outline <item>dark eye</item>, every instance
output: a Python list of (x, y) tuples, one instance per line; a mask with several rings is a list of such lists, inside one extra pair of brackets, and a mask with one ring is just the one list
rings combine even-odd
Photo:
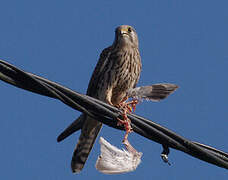
[(132, 30), (129, 26), (128, 31), (128, 32), (132, 32)]

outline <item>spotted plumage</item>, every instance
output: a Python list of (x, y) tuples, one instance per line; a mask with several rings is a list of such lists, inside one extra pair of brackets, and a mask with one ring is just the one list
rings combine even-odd
[[(87, 91), (87, 95), (91, 96), (98, 99), (115, 106), (122, 102), (126, 98), (128, 90), (135, 87), (139, 79), (140, 74), (141, 70), (141, 61), (139, 52), (138, 47), (138, 38), (136, 32), (133, 27), (127, 25), (123, 25), (116, 28), (115, 35), (115, 40), (111, 46), (103, 50), (101, 54), (98, 62), (92, 75)], [(82, 114), (79, 119), (82, 123), (82, 129), (80, 137), (76, 147), (74, 151), (71, 164), (72, 170), (75, 174), (82, 170), (92, 148), (95, 140), (103, 124), (99, 122), (86, 115), (87, 114)], [(64, 133), (64, 138), (71, 134), (72, 130), (70, 130), (74, 128), (74, 122)]]

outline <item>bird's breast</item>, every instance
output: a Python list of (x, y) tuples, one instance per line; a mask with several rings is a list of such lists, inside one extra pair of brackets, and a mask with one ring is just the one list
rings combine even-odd
[(112, 104), (116, 104), (120, 103), (122, 99), (126, 97), (126, 93), (128, 89), (135, 87), (138, 81), (140, 75), (141, 69), (141, 61), (140, 56), (138, 50), (133, 50), (135, 51), (130, 50), (132, 51), (126, 51), (121, 53), (120, 56), (115, 59), (115, 61), (114, 65), (112, 69), (115, 73), (112, 77), (112, 82), (113, 86), (112, 93)]

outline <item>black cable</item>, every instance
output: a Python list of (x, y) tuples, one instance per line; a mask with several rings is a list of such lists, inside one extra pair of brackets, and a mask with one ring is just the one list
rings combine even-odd
[[(112, 127), (117, 129), (124, 130), (124, 128), (120, 126), (117, 126), (117, 118), (121, 118), (122, 112), (118, 109), (101, 101), (98, 100), (71, 90), (54, 82), (30, 73), (25, 72), (8, 63), (4, 61), (0, 60), (0, 79), (8, 83), (20, 88), (36, 93), (53, 98), (58, 99), (64, 103), (72, 108), (85, 113), (102, 122)], [(149, 120), (145, 118), (138, 116), (134, 114), (127, 115), (131, 120), (134, 132), (139, 134), (162, 145), (164, 150), (162, 154), (164, 162), (168, 162), (169, 148), (173, 148), (184, 152), (190, 155), (207, 162), (224, 168), (228, 169), (228, 154), (224, 152), (203, 144), (197, 142), (193, 142), (173, 132), (168, 129)], [(68, 135), (62, 139), (58, 139), (59, 142), (71, 134), (81, 129), (83, 122), (78, 121), (74, 121), (75, 128)]]

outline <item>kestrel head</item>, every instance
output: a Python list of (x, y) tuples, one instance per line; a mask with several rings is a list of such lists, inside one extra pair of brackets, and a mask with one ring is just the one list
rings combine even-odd
[(119, 46), (122, 47), (126, 46), (130, 47), (129, 46), (134, 48), (138, 48), (138, 39), (137, 34), (134, 28), (128, 25), (122, 25), (118, 27), (117, 27), (115, 31), (115, 37), (114, 44)]

